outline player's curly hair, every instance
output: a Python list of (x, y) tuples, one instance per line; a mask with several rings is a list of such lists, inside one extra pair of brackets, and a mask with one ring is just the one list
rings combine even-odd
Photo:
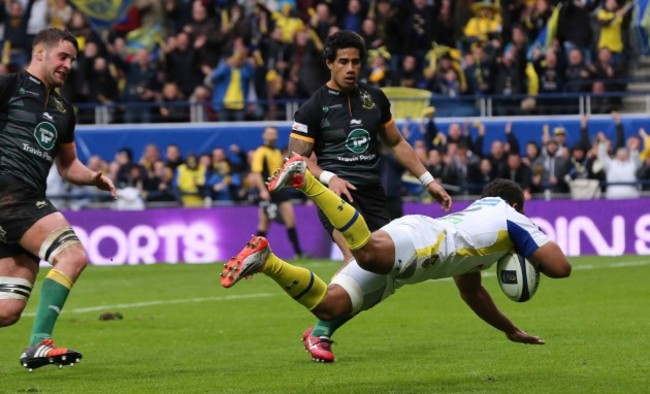
[(506, 201), (518, 211), (523, 213), (524, 209), (524, 198), (523, 191), (518, 184), (507, 179), (500, 178), (496, 178), (484, 187), (482, 193), (482, 197), (499, 197)]
[(360, 56), (361, 64), (366, 64), (367, 52), (363, 38), (358, 34), (349, 30), (341, 30), (329, 36), (326, 40), (324, 45), (323, 56), (324, 60), (332, 62), (336, 59), (337, 51), (346, 48), (354, 48), (358, 49)]

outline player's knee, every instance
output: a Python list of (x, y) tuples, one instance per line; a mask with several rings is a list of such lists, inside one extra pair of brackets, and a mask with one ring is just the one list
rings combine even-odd
[(5, 300), (4, 302), (0, 302), (0, 327), (5, 327), (10, 326), (18, 322), (26, 303), (15, 300)]
[(352, 305), (350, 297), (344, 289), (339, 285), (333, 284), (328, 287), (328, 291), (324, 299), (317, 307), (312, 310), (312, 312), (319, 320), (328, 321), (338, 319), (348, 316), (352, 313)]

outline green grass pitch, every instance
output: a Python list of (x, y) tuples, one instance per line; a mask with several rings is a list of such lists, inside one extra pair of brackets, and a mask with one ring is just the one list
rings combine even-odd
[[(0, 393), (431, 393), (435, 392), (546, 393), (648, 393), (650, 383), (650, 257), (642, 256), (571, 258), (575, 270), (570, 278), (556, 281), (542, 276), (539, 290), (531, 301), (520, 304), (510, 301), (500, 292), (492, 269), (484, 274), (484, 283), (502, 310), (521, 328), (546, 340), (544, 347), (510, 343), (505, 336), (478, 319), (460, 299), (450, 280), (432, 281), (400, 289), (396, 295), (370, 311), (360, 314), (334, 335), (337, 363), (328, 365), (311, 362), (299, 341), (302, 331), (314, 321), (310, 314), (284, 294), (271, 279), (258, 275), (225, 291), (217, 281), (222, 264), (89, 267), (71, 294), (54, 336), (59, 345), (72, 347), (85, 355), (81, 363), (72, 368), (44, 367), (29, 373), (17, 362), (29, 336), (38, 290), (19, 324), (0, 330)], [(327, 281), (340, 264), (326, 261), (302, 261)], [(105, 312), (121, 312), (123, 320), (99, 321), (99, 315)]]

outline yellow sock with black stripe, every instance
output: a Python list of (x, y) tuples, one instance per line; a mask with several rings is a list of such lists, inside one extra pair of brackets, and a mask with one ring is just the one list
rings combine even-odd
[(351, 250), (357, 250), (364, 246), (370, 239), (370, 231), (364, 219), (354, 207), (346, 202), (339, 196), (330, 190), (320, 182), (307, 170), (305, 173), (305, 180), (304, 185), (301, 189), (305, 195), (314, 201), (327, 217), (332, 225), (343, 234), (347, 244)]
[(29, 347), (44, 339), (51, 337), (56, 322), (73, 284), (73, 280), (57, 269), (53, 268), (48, 273), (43, 283), (39, 302), (32, 330)]
[(320, 278), (311, 271), (306, 268), (292, 265), (280, 259), (270, 252), (262, 272), (266, 275), (275, 280), (284, 290), (288, 294), (295, 300), (303, 305), (310, 310), (314, 309), (323, 299), (327, 290), (327, 284)]

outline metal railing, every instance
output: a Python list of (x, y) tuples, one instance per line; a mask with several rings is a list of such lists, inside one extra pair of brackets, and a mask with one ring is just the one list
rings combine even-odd
[[(599, 113), (608, 113), (614, 110), (624, 113), (629, 112), (650, 114), (650, 92), (625, 91), (598, 94), (586, 93), (562, 93), (530, 95), (523, 94), (501, 95), (470, 95), (450, 97), (433, 94), (429, 103), (437, 108), (436, 117), (490, 117), (516, 115), (589, 115)], [(212, 108), (213, 102), (180, 102), (163, 103), (167, 107), (177, 108), (184, 117), (171, 120), (158, 113), (162, 103), (154, 102), (76, 103), (79, 124), (117, 124), (126, 123), (129, 119), (126, 113), (147, 113), (139, 123), (185, 122), (194, 123), (217, 121), (219, 116)], [(247, 120), (292, 120), (294, 113), (305, 99), (284, 100), (259, 100), (253, 103), (259, 110), (247, 114)], [(276, 108), (277, 119), (258, 119), (260, 115), (264, 118), (270, 105)], [(414, 100), (421, 101), (421, 98), (400, 98), (391, 100), (395, 106)], [(626, 111), (626, 106), (634, 99), (634, 107)]]

